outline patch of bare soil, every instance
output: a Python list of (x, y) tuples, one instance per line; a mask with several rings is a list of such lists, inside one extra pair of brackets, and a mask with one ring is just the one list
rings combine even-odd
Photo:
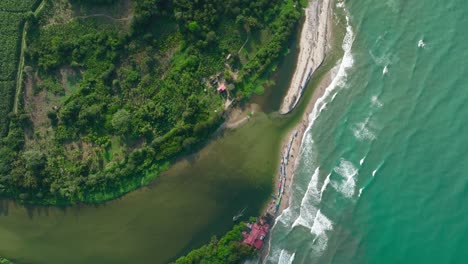
[(25, 131), (26, 137), (26, 146), (31, 146), (35, 141), (41, 145), (50, 137), (53, 132), (50, 121), (47, 115), (47, 112), (52, 109), (46, 91), (41, 91), (35, 94), (34, 87), (41, 81), (36, 74), (32, 73), (28, 73), (26, 79), (25, 84), (25, 88), (23, 100), (25, 113), (28, 115), (31, 122), (30, 125)]

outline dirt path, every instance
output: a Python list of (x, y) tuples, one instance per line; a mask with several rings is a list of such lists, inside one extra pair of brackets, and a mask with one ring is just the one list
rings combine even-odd
[[(24, 52), (26, 47), (26, 40), (27, 32), (29, 25), (26, 21), (23, 27), (23, 28), (21, 44), (20, 53), (19, 65), (18, 66), (16, 82), (16, 91), (14, 101), (13, 111), (16, 115), (18, 112), (19, 98), (21, 94), (23, 84), (22, 79), (23, 81), (24, 56)], [(38, 6), (34, 12), (34, 16), (37, 17), (40, 13), (40, 11), (44, 8), (46, 1), (47, 0), (42, 0), (42, 1), (39, 6)]]
[(85, 19), (93, 17), (103, 17), (116, 21), (127, 21), (132, 19), (133, 17), (133, 15), (130, 15), (126, 17), (120, 18), (115, 18), (111, 16), (104, 14), (91, 14), (93, 15), (81, 16), (77, 16), (73, 18), (76, 19)]

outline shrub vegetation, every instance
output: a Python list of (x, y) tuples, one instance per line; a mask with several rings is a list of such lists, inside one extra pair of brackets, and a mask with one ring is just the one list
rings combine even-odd
[[(57, 14), (59, 2), (47, 0), (46, 12), (38, 19), (32, 18), (27, 40), (26, 65), (31, 69), (27, 75), (35, 95), (27, 95), (25, 112), (11, 117), (8, 132), (0, 141), (0, 194), (19, 198), (23, 201), (48, 204), (86, 202), (99, 202), (114, 198), (147, 183), (167, 167), (175, 157), (191, 151), (220, 125), (226, 95), (216, 92), (216, 84), (210, 84), (209, 78), (225, 78), (229, 83), (230, 96), (242, 101), (263, 88), (264, 82), (271, 69), (283, 53), (300, 17), (299, 4), (292, 0), (166, 0), (135, 0), (132, 4), (133, 21), (123, 26), (118, 20), (93, 17), (85, 19), (71, 18), (62, 23), (50, 23), (50, 16)], [(262, 32), (266, 32), (268, 36), (265, 41), (259, 42), (246, 63), (240, 61), (238, 53), (244, 43)], [(72, 0), (71, 5), (91, 7), (95, 5), (113, 5), (119, 1)], [(230, 67), (225, 66), (227, 54), (231, 54)], [(43, 120), (34, 108), (47, 113)], [(232, 72), (238, 72), (238, 79), (234, 78)]]

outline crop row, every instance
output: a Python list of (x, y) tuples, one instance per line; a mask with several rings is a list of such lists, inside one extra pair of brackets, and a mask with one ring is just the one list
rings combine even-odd
[(13, 99), (15, 91), (15, 81), (0, 81), (0, 138), (4, 136), (7, 131), (8, 125), (8, 120), (7, 115), (11, 112), (13, 104)]
[(21, 33), (20, 31), (22, 22), (23, 14), (0, 12), (0, 76), (0, 80), (14, 80), (16, 76), (20, 43)]
[(23, 12), (32, 11), (33, 7), (40, 1), (37, 0), (1, 0), (0, 3), (0, 11), (15, 12)]

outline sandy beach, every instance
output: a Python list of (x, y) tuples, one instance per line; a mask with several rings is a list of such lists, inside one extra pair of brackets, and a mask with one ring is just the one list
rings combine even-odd
[(290, 84), (286, 95), (280, 108), (280, 113), (283, 114), (289, 113), (295, 107), (299, 100), (303, 91), (312, 75), (321, 64), (331, 47), (329, 41), (331, 37), (332, 19), (332, 0), (310, 0), (308, 7), (304, 9), (305, 15), (305, 20), (301, 32), (300, 40), (299, 47), (300, 45), (299, 55), (295, 71)]
[(316, 88), (309, 102), (300, 122), (292, 129), (284, 139), (282, 145), (282, 153), (286, 153), (289, 144), (292, 142), (289, 154), (289, 160), (285, 167), (285, 171), (286, 173), (284, 190), (281, 203), (276, 214), (279, 215), (284, 209), (288, 208), (291, 194), (291, 184), (293, 180), (296, 169), (299, 163), (299, 160), (302, 140), (309, 124), (309, 117), (312, 112), (317, 101), (321, 97), (322, 97), (326, 89), (332, 81), (337, 70), (334, 68), (328, 71)]
[[(301, 33), (299, 55), (296, 68), (287, 93), (284, 99), (279, 112), (282, 114), (286, 114), (293, 110), (316, 69), (320, 66), (331, 49), (332, 17), (333, 7), (332, 9), (333, 0), (311, 0), (305, 11), (305, 21)], [(309, 117), (313, 110), (319, 98), (323, 96), (327, 88), (331, 83), (337, 73), (337, 69), (335, 66), (325, 74), (314, 91), (300, 120), (295, 127), (290, 130), (284, 138), (281, 146), (281, 163), (276, 178), (275, 182), (279, 189), (280, 196), (272, 200), (265, 209), (264, 213), (270, 213), (276, 218), (287, 208), (290, 206), (291, 193), (291, 186), (300, 158), (302, 141), (305, 133), (309, 125)], [(261, 259), (264, 260), (268, 254), (270, 239), (269, 237), (261, 253)]]

